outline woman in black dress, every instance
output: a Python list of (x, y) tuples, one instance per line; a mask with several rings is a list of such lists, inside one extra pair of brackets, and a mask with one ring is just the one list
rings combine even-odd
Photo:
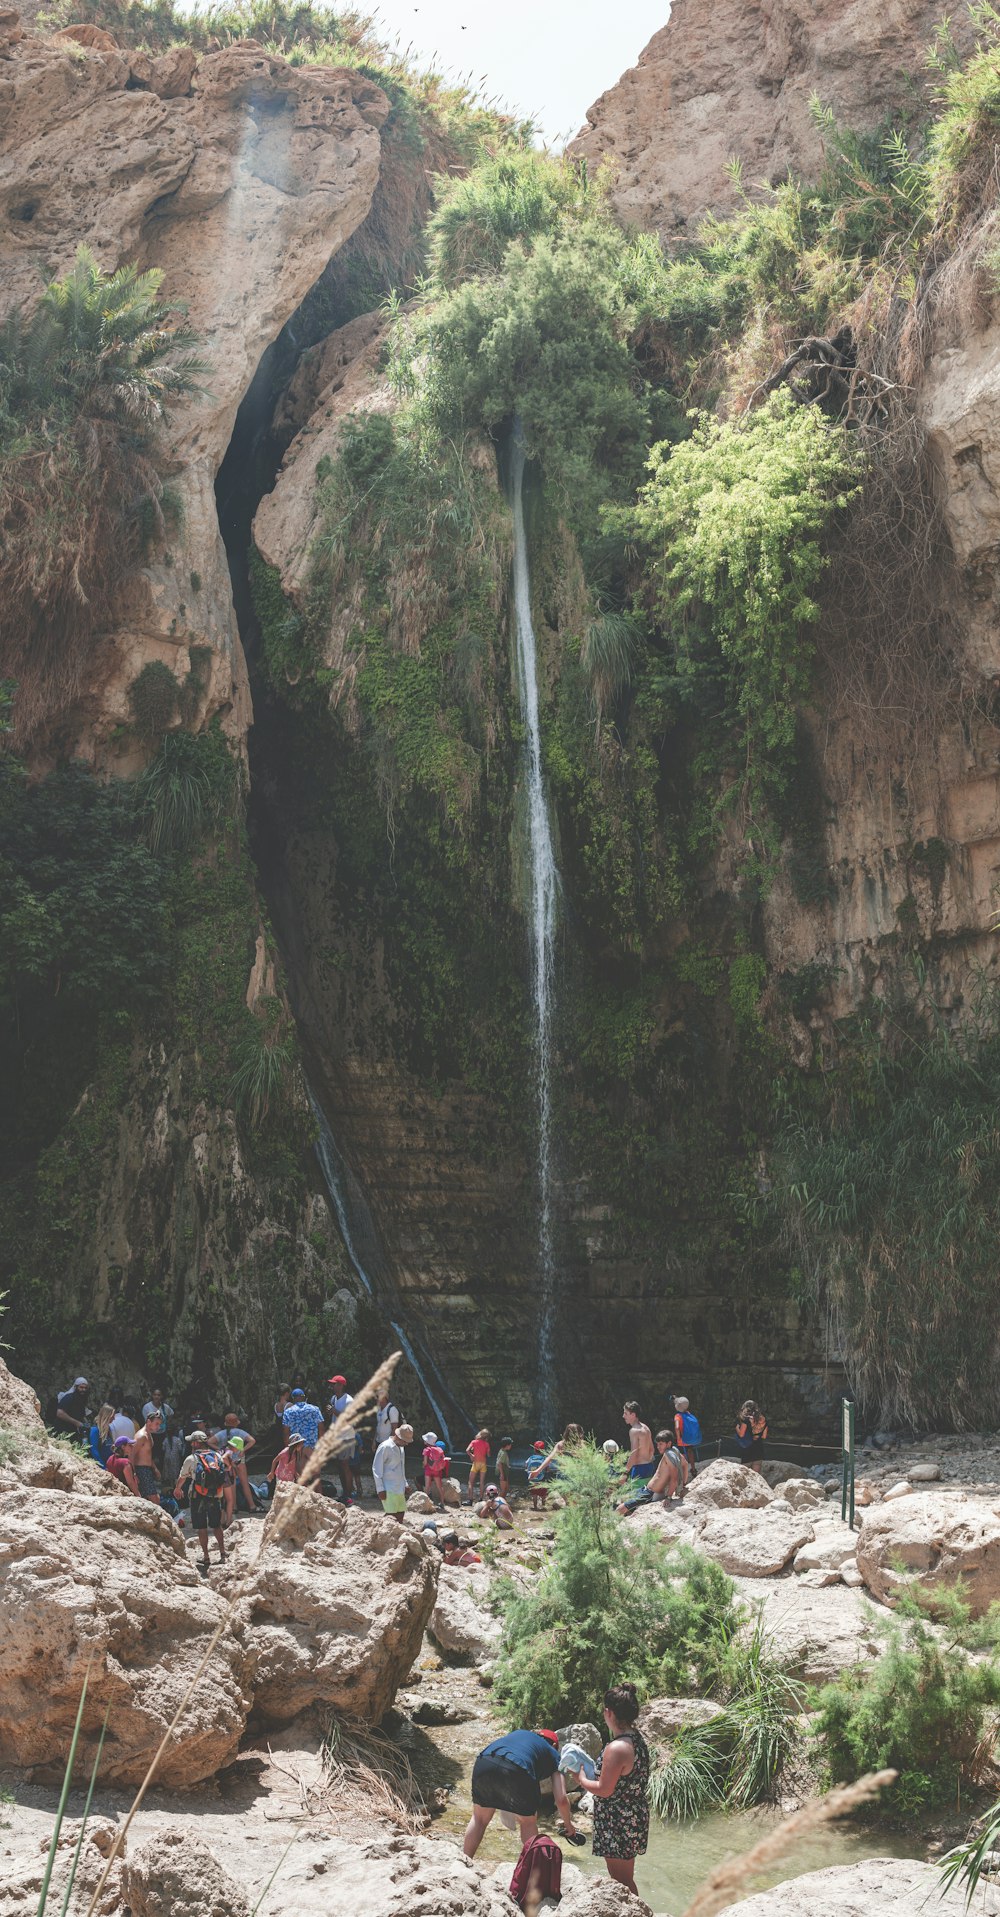
[(629, 1682), (611, 1687), (604, 1696), (604, 1717), (610, 1739), (603, 1752), (598, 1779), (592, 1782), (579, 1772), (580, 1789), (589, 1790), (593, 1797), (593, 1854), (604, 1857), (609, 1875), (636, 1896), (635, 1859), (647, 1850), (650, 1811), (647, 1792), (650, 1764), (648, 1748), (636, 1725), (639, 1708), (636, 1687)]

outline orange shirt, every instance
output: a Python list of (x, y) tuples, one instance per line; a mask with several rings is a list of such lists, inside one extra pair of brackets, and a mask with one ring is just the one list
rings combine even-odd
[(485, 1462), (490, 1456), (490, 1444), (488, 1440), (476, 1438), (472, 1440), (467, 1449), (474, 1462)]

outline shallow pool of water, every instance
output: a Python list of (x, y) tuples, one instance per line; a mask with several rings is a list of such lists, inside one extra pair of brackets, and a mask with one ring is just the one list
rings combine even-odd
[[(682, 1824), (665, 1824), (652, 1819), (648, 1852), (637, 1865), (636, 1879), (641, 1895), (655, 1912), (680, 1917), (706, 1875), (725, 1860), (748, 1850), (779, 1821), (773, 1813), (759, 1812), (715, 1814)], [(871, 1856), (911, 1857), (924, 1855), (920, 1843), (904, 1836), (871, 1830), (829, 1828), (802, 1838), (771, 1870), (757, 1875), (732, 1896), (731, 1902), (809, 1871), (856, 1862)], [(587, 1852), (566, 1847), (566, 1856), (586, 1870), (604, 1872), (604, 1863)]]

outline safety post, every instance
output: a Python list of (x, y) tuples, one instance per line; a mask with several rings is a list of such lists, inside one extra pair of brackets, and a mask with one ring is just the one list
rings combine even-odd
[(842, 1486), (841, 1517), (843, 1522), (849, 1522), (850, 1528), (854, 1529), (855, 1507), (855, 1402), (845, 1396), (842, 1400)]

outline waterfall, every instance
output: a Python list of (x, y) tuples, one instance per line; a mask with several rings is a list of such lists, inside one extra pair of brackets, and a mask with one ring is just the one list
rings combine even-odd
[(531, 878), (530, 923), (536, 1088), (538, 1116), (539, 1240), (541, 1282), (539, 1303), (537, 1410), (543, 1427), (550, 1423), (555, 1412), (554, 1383), (556, 1284), (553, 1239), (551, 1181), (551, 1059), (555, 937), (559, 880), (552, 840), (542, 764), (536, 639), (532, 621), (529, 565), (523, 507), (525, 448), (520, 419), (515, 420), (512, 448), (513, 574), (518, 686), (525, 729), (524, 773), (527, 798)]
[[(365, 1207), (356, 1231), (351, 1215), (358, 1210), (352, 1203), (348, 1186), (348, 1171), (325, 1114), (311, 1089), (307, 1088), (311, 1106), (318, 1128), (316, 1155), (349, 1259), (366, 1294), (375, 1304), (380, 1302), (375, 1286), (358, 1250), (357, 1240), (360, 1235), (373, 1241), (374, 1227)], [(423, 1390), (447, 1448), (451, 1450), (451, 1440), (444, 1414), (432, 1390), (411, 1342), (397, 1321), (390, 1318), (390, 1325)]]

